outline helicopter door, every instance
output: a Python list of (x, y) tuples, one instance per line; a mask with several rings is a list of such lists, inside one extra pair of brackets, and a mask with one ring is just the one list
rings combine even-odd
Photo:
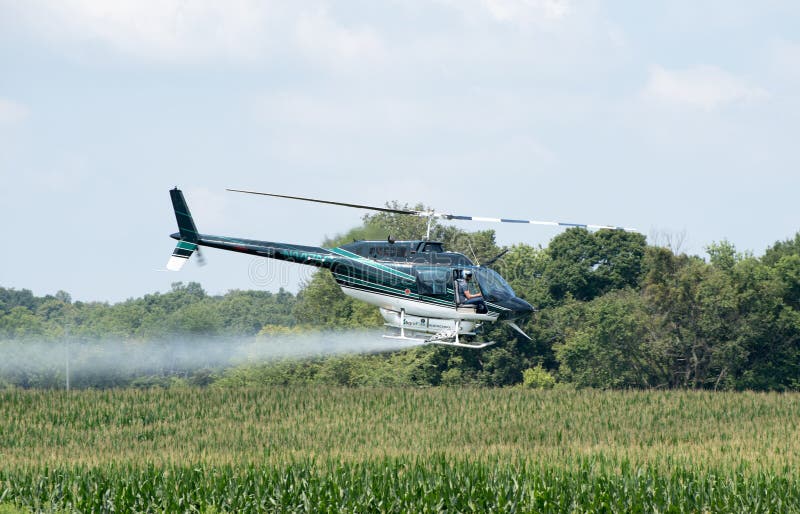
[(473, 275), (473, 280), (466, 282), (470, 292), (474, 294), (476, 293), (481, 295), (481, 301), (478, 303), (471, 302), (466, 304), (466, 299), (459, 292), (459, 285), (458, 280), (463, 278), (464, 269), (453, 269), (452, 274), (453, 279), (454, 299), (457, 307), (470, 308), (474, 308), (480, 312), (481, 310), (485, 310), (485, 304), (483, 308), (478, 306), (483, 304), (482, 298), (483, 292), (478, 281), (474, 279), (474, 272)]
[(458, 280), (461, 276), (462, 270), (458, 269), (452, 269), (452, 277), (454, 296), (454, 301), (457, 307), (460, 303), (458, 284)]
[[(462, 269), (454, 269), (452, 272), (453, 279), (454, 299), (457, 306), (460, 306), (466, 302), (466, 298), (461, 295), (459, 291), (459, 284), (458, 280), (464, 278)], [(470, 288), (471, 284), (467, 283), (467, 287), (469, 287), (470, 292), (474, 292), (474, 286)], [(471, 305), (464, 305), (464, 307), (468, 307)]]

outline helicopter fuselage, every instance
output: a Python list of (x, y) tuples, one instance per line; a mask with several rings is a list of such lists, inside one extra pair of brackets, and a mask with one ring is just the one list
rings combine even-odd
[[(326, 248), (201, 234), (197, 234), (193, 244), (328, 269), (346, 295), (392, 312), (402, 312), (417, 317), (479, 321), (514, 320), (533, 313), (533, 308), (526, 302), (518, 298), (502, 277), (493, 270), (475, 265), (463, 254), (444, 251), (441, 243), (429, 241), (358, 241), (338, 247)], [(468, 269), (473, 271), (487, 308), (487, 313), (478, 313), (474, 307), (458, 307), (455, 282), (460, 273)], [(173, 233), (171, 237), (182, 241), (181, 233)]]

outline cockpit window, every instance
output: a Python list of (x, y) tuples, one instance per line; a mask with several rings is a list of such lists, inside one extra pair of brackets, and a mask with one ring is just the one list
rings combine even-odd
[(450, 269), (442, 267), (417, 267), (416, 270), (418, 290), (420, 294), (430, 294), (439, 295), (446, 294), (448, 284), (450, 280)]
[(478, 267), (474, 271), (483, 294), (486, 299), (490, 301), (500, 300), (515, 297), (514, 291), (504, 279), (496, 272), (488, 268), (482, 268)]

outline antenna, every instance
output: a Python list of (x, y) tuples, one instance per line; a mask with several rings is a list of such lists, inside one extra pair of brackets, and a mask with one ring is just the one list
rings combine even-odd
[(476, 264), (480, 267), (480, 263), (472, 247), (469, 237), (467, 237), (466, 240), (467, 240), (467, 244), (469, 249), (472, 254)]
[(433, 217), (434, 217), (434, 213), (431, 211), (428, 216), (426, 233), (425, 240), (430, 240), (430, 235)]

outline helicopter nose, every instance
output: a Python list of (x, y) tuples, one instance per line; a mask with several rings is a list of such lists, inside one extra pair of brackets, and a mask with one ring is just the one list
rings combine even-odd
[(535, 310), (529, 303), (519, 298), (515, 297), (507, 300), (503, 306), (511, 310), (507, 315), (507, 319), (514, 320), (530, 316)]

